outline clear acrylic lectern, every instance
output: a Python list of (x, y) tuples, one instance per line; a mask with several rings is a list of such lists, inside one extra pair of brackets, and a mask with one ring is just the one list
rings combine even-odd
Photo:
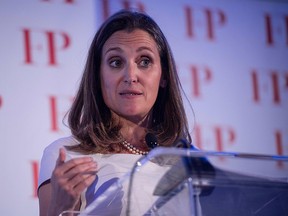
[(283, 216), (288, 215), (288, 156), (280, 156), (223, 152), (198, 151), (186, 149), (158, 147), (154, 149), (146, 156), (141, 157), (135, 164), (133, 168), (117, 182), (110, 187), (83, 211), (79, 212), (62, 212), (62, 216), (71, 215), (99, 215), (103, 216), (108, 215), (128, 215), (132, 216), (143, 215), (168, 216), (172, 215), (191, 216), (262, 216)]

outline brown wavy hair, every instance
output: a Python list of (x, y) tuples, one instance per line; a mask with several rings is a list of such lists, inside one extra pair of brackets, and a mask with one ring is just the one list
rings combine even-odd
[(68, 123), (73, 136), (81, 143), (77, 146), (72, 148), (75, 150), (90, 153), (111, 153), (120, 151), (119, 143), (122, 141), (119, 133), (121, 126), (119, 122), (112, 118), (111, 112), (104, 102), (102, 95), (100, 79), (100, 69), (102, 49), (104, 44), (111, 35), (117, 31), (123, 31), (131, 32), (136, 29), (142, 30), (150, 34), (157, 44), (160, 57), (163, 79), (168, 82), (165, 88), (160, 87), (156, 101), (152, 109), (152, 125), (149, 126), (148, 131), (153, 133), (157, 138), (160, 146), (171, 146), (180, 138), (186, 138), (191, 144), (191, 138), (188, 129), (188, 124), (181, 95), (182, 89), (177, 72), (174, 59), (168, 43), (163, 33), (160, 28), (152, 18), (143, 13), (127, 10), (121, 10), (113, 15), (105, 21), (95, 35), (91, 45), (89, 51), (81, 82), (74, 101), (68, 115)]

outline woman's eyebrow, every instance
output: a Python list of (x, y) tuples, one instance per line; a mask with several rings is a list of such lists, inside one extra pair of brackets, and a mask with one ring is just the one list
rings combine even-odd
[(119, 47), (112, 47), (107, 50), (106, 51), (104, 54), (105, 55), (109, 52), (114, 51), (123, 52), (123, 50)]
[(143, 50), (147, 50), (153, 53), (154, 53), (153, 49), (147, 46), (142, 46), (136, 49), (138, 50), (135, 51), (139, 52)]
[[(123, 49), (122, 49), (119, 47), (111, 47), (107, 49), (104, 54), (105, 55), (110, 52), (112, 51), (116, 51), (122, 53), (124, 52)], [(149, 50), (147, 51), (154, 53), (155, 51), (150, 47), (146, 46), (142, 46), (138, 48), (137, 47), (136, 52), (140, 52), (144, 50)]]

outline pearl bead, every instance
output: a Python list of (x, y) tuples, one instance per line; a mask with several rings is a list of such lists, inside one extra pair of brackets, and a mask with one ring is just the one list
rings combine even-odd
[(130, 152), (134, 154), (141, 155), (147, 155), (148, 153), (148, 151), (144, 151), (140, 150), (125, 140), (122, 142), (122, 145)]

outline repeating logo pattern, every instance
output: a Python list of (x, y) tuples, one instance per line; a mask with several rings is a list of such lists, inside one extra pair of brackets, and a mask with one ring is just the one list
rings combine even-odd
[[(69, 134), (69, 130), (63, 123), (63, 119), (71, 104), (84, 67), (86, 54), (93, 35), (102, 22), (115, 12), (123, 8), (135, 8), (152, 16), (159, 24), (171, 45), (174, 54), (183, 88), (193, 108), (194, 115), (189, 113), (193, 143), (202, 150), (229, 151), (238, 151), (279, 155), (288, 155), (288, 21), (287, 4), (263, 2), (254, 2), (243, 4), (239, 1), (227, 4), (210, 1), (203, 3), (196, 1), (172, 1), (108, 0), (90, 1), (68, 0), (39, 0), (22, 3), (29, 18), (23, 19), (23, 14), (10, 13), (14, 21), (5, 23), (4, 29), (8, 29), (0, 39), (1, 44), (5, 45), (5, 53), (1, 52), (1, 59), (8, 59), (1, 63), (0, 98), (0, 128), (4, 142), (27, 146), (27, 152), (21, 152), (20, 161), (26, 163), (25, 168), (28, 173), (22, 184), (31, 184), (31, 197), (34, 202), (37, 197), (37, 185), (39, 162), (44, 147), (57, 138)], [(13, 125), (21, 127), (28, 136), (16, 137)], [(278, 162), (277, 169), (286, 169), (285, 164)], [(31, 155), (29, 146), (33, 146), (36, 155)], [(7, 10), (13, 10), (12, 3), (7, 3)], [(243, 10), (247, 16), (243, 18)], [(20, 120), (25, 115), (25, 121)], [(6, 124), (12, 121), (12, 126)]]

